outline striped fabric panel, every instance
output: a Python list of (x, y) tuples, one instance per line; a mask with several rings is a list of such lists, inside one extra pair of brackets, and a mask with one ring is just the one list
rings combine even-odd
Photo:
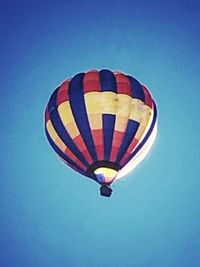
[(65, 81), (61, 86), (58, 91), (57, 96), (57, 109), (61, 120), (65, 128), (72, 140), (76, 146), (78, 148), (89, 164), (91, 164), (93, 161), (89, 152), (81, 135), (76, 123), (73, 115), (72, 112), (69, 99), (69, 95), (68, 93), (70, 81)]
[(136, 133), (139, 126), (139, 123), (135, 121), (131, 120), (129, 120), (128, 123), (125, 134), (123, 139), (122, 144), (120, 148), (119, 153), (117, 155), (116, 162), (119, 163), (124, 154), (125, 154), (135, 135), (135, 133)]
[(104, 69), (99, 72), (100, 77), (101, 91), (103, 92), (108, 91), (117, 92), (117, 88), (116, 79), (112, 71), (105, 69)]
[(92, 71), (88, 71), (84, 76), (83, 81), (84, 94), (88, 92), (99, 92), (101, 91), (100, 82), (99, 72), (96, 70)]
[(142, 85), (134, 78), (130, 76), (127, 76), (130, 82), (132, 91), (131, 95), (133, 98), (141, 100), (143, 103), (145, 100), (144, 91)]
[(51, 122), (51, 120), (48, 120), (47, 125), (46, 123), (46, 128), (48, 132), (49, 136), (57, 147), (69, 158), (75, 163), (79, 166), (80, 166), (81, 169), (86, 171), (87, 168), (86, 167), (73, 153), (65, 144), (58, 135)]
[[(120, 162), (120, 164), (122, 167), (126, 165), (140, 150), (146, 142), (154, 129), (157, 118), (157, 111), (155, 103), (152, 100), (152, 120), (148, 128), (146, 124), (146, 127), (142, 129), (144, 130), (142, 132), (143, 136), (139, 138), (133, 138), (136, 140), (133, 140), (123, 157)], [(138, 132), (136, 135), (137, 136)], [(150, 117), (149, 119), (151, 119)]]
[(139, 82), (133, 78), (119, 72), (113, 73), (108, 70), (102, 70), (99, 72), (95, 71), (91, 71), (85, 74), (83, 82), (84, 82), (84, 93), (85, 91), (84, 99), (92, 135), (97, 153), (98, 160), (109, 160), (114, 162), (117, 160), (118, 163), (126, 152), (127, 148), (129, 153), (137, 144), (144, 131), (146, 124), (145, 120), (147, 112), (145, 114), (142, 119), (141, 115), (141, 110), (146, 108), (149, 113), (148, 108), (144, 103), (145, 96), (143, 88)]
[(99, 72), (95, 71), (90, 71), (84, 75), (84, 88), (85, 96), (84, 94), (85, 103), (92, 135), (94, 142), (97, 154), (98, 160), (109, 160), (112, 146), (113, 131), (115, 122), (115, 113), (116, 109), (114, 105), (116, 97), (116, 83), (115, 78), (112, 72), (107, 70), (103, 70)]
[[(149, 130), (154, 126), (148, 122), (154, 111), (154, 104), (148, 89), (132, 77), (119, 72), (112, 72), (106, 69), (100, 71), (94, 70), (84, 73), (80, 73), (74, 76), (71, 80), (67, 80), (62, 83), (60, 87), (55, 90), (50, 99), (45, 114), (46, 129), (48, 138), (51, 144), (58, 154), (66, 163), (83, 174), (88, 176), (87, 169), (95, 162), (106, 160), (117, 164), (123, 166), (135, 155), (150, 134)], [(146, 129), (148, 124), (151, 125)]]
[(79, 73), (72, 78), (69, 89), (69, 100), (73, 116), (79, 131), (88, 149), (93, 161), (97, 161), (97, 155), (90, 127), (85, 104), (84, 95), (83, 83), (84, 73)]
[(113, 134), (114, 130), (115, 120), (115, 115), (109, 114), (103, 114), (103, 121), (104, 139), (104, 160), (110, 160), (110, 155), (112, 147)]
[(131, 90), (127, 93), (131, 96), (129, 102), (120, 106), (124, 107), (128, 107), (129, 113), (127, 117), (127, 125), (125, 129), (124, 130), (124, 134), (123, 138), (121, 142), (121, 145), (118, 151), (116, 159), (116, 162), (120, 164), (121, 160), (127, 152), (128, 149), (134, 147), (134, 146), (137, 142), (137, 140), (136, 135), (140, 127), (141, 121), (141, 108), (144, 104), (144, 94), (143, 89), (140, 83), (135, 79), (133, 77), (124, 75), (123, 79), (129, 86), (129, 90)]
[(60, 86), (58, 89), (56, 102), (57, 106), (58, 106), (64, 102), (69, 100), (68, 92), (69, 88), (70, 80), (65, 80)]
[(85, 174), (85, 165), (82, 169), (81, 167), (82, 166), (76, 163), (76, 162), (72, 160), (70, 156), (63, 152), (52, 139), (49, 133), (47, 128), (45, 126), (45, 130), (47, 138), (51, 146), (59, 156), (60, 157), (65, 161), (66, 161), (68, 165), (70, 165), (74, 166), (75, 169), (79, 172), (83, 174), (84, 172)]
[(91, 132), (95, 147), (97, 155), (98, 160), (104, 160), (104, 148), (103, 131), (102, 127), (103, 123), (101, 110), (100, 95), (101, 90), (100, 85), (100, 81), (99, 72), (97, 71), (88, 71), (84, 76), (83, 82), (84, 88), (84, 99), (87, 112), (88, 119), (91, 130)]
[[(149, 113), (148, 115), (147, 113), (145, 117), (144, 114), (140, 113), (140, 117), (137, 118), (139, 125), (137, 131), (136, 131), (134, 136), (132, 140), (126, 150), (121, 160), (120, 159), (120, 164), (124, 165), (124, 164), (131, 154), (137, 145), (138, 145), (139, 139), (140, 141), (144, 133), (148, 123), (151, 116), (150, 115), (152, 112), (153, 111), (149, 109)], [(148, 107), (144, 105), (143, 105), (142, 105), (144, 109)], [(134, 114), (135, 119), (137, 116), (137, 114)]]
[(114, 72), (115, 77), (117, 86), (117, 93), (120, 94), (125, 94), (129, 96), (132, 96), (132, 92), (131, 85), (129, 78), (124, 74), (120, 72)]
[(147, 88), (143, 85), (142, 85), (144, 93), (144, 95), (145, 101), (144, 99), (145, 104), (151, 108), (153, 107), (153, 101), (151, 96)]
[[(141, 101), (139, 100), (134, 100), (133, 98), (132, 103), (132, 110), (130, 116), (131, 119), (136, 121), (139, 122), (139, 126), (134, 138), (137, 139), (135, 140), (133, 140), (133, 143), (137, 140), (140, 140), (142, 136), (143, 135), (148, 123), (152, 113), (152, 109)], [(133, 149), (134, 148), (132, 143), (130, 145)]]
[(113, 134), (112, 147), (110, 158), (110, 160), (115, 162), (121, 146), (124, 139), (125, 134), (129, 119), (130, 109), (131, 93), (131, 89), (130, 82), (127, 76), (124, 74), (120, 72), (115, 72), (114, 74), (116, 79), (117, 89), (117, 99), (116, 116), (114, 132)]
[[(61, 85), (61, 89), (57, 88), (53, 93), (49, 101), (48, 106), (49, 119), (50, 119), (53, 126), (58, 135), (62, 141), (77, 158), (87, 167), (88, 167), (91, 161), (92, 160), (86, 160), (86, 156), (82, 154), (74, 141), (68, 132), (63, 123), (64, 119), (61, 115), (61, 111), (64, 115), (65, 113), (68, 115), (65, 111), (62, 112), (59, 107), (64, 106), (66, 102), (67, 96), (66, 98), (67, 90), (65, 94), (64, 95), (64, 91), (68, 89), (65, 86), (68, 84), (64, 82), (62, 87)], [(60, 103), (61, 103), (58, 107), (58, 109), (56, 105)], [(60, 96), (61, 93), (63, 97)], [(65, 118), (69, 116), (64, 116)], [(65, 90), (64, 90), (64, 86), (65, 88)], [(60, 94), (57, 93), (61, 92), (60, 93)], [(66, 101), (64, 102), (61, 101)]]
[(105, 98), (103, 97), (101, 101), (101, 105), (103, 118), (103, 127), (104, 147), (104, 160), (110, 160), (113, 139), (113, 135), (115, 124), (116, 117), (117, 93), (117, 84), (115, 76), (111, 71), (104, 69), (99, 72), (102, 95), (106, 97)]

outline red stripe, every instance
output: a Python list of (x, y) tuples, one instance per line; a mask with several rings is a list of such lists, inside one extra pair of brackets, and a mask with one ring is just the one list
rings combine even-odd
[(138, 140), (135, 138), (133, 138), (133, 139), (127, 150), (128, 152), (132, 153), (133, 149), (135, 148), (138, 143)]
[(115, 162), (116, 160), (117, 155), (119, 150), (119, 147), (116, 147), (112, 146), (112, 150), (110, 156), (110, 161)]
[(70, 80), (67, 80), (63, 82), (59, 88), (57, 95), (57, 106), (58, 106), (62, 103), (70, 99), (69, 98), (68, 92), (69, 88)]
[(120, 161), (120, 165), (122, 165), (122, 166), (126, 164), (129, 157), (132, 153), (134, 148), (135, 148), (138, 143), (138, 140), (135, 138), (134, 138), (128, 148), (126, 152)]
[(119, 131), (114, 131), (113, 135), (112, 148), (110, 158), (111, 161), (115, 161), (120, 147), (121, 147), (122, 142), (124, 137), (124, 133)]
[(113, 139), (112, 146), (120, 147), (125, 133), (123, 132), (117, 131), (115, 130), (113, 134)]
[(117, 92), (121, 94), (125, 94), (131, 96), (131, 86), (130, 82), (128, 78), (125, 74), (119, 72), (115, 72), (114, 74), (116, 79), (117, 87)]
[(100, 80), (99, 76), (99, 72), (94, 70), (92, 71), (88, 71), (84, 76), (83, 84), (84, 86), (84, 93), (96, 91), (98, 92), (101, 91)]
[(102, 129), (97, 129), (95, 130), (90, 131), (92, 132), (92, 134), (93, 138), (97, 154), (98, 160), (103, 160), (104, 158), (104, 146), (103, 137), (103, 133)]
[(151, 109), (153, 106), (153, 101), (151, 96), (147, 88), (143, 85), (142, 85), (144, 92), (145, 100), (145, 104), (149, 106)]
[(83, 164), (71, 151), (72, 150), (68, 150), (70, 149), (66, 147), (65, 151), (63, 152), (73, 161), (81, 168), (85, 171), (87, 170), (86, 166), (84, 165)]
[(104, 160), (104, 146), (102, 145), (96, 145), (95, 147), (97, 154), (98, 160)]
[(73, 139), (73, 141), (81, 152), (85, 158), (88, 162), (90, 164), (94, 163), (93, 162), (92, 158), (85, 144), (81, 135), (78, 136)]
[(122, 159), (121, 158), (120, 165), (122, 166), (126, 165), (128, 159), (131, 154), (132, 153), (126, 152)]

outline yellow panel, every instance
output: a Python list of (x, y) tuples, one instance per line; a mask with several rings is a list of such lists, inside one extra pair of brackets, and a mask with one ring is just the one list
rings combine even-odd
[(115, 126), (115, 130), (121, 132), (125, 132), (129, 118), (123, 117), (117, 115), (116, 117)]
[(55, 144), (64, 152), (65, 152), (66, 146), (63, 142), (58, 136), (55, 141)]
[(46, 126), (48, 132), (52, 140), (55, 142), (56, 139), (58, 135), (57, 134), (51, 122), (51, 120), (48, 120)]
[(110, 92), (103, 92), (101, 99), (101, 112), (104, 114), (116, 114), (119, 106), (118, 103), (118, 95), (116, 93)]
[(124, 94), (117, 94), (117, 101), (116, 114), (119, 116), (124, 117), (128, 119), (130, 115), (131, 107), (132, 97), (129, 96)]
[(137, 99), (133, 98), (131, 102), (131, 106), (130, 119), (131, 119), (140, 123), (141, 119), (142, 106), (144, 105), (142, 101)]
[(90, 123), (91, 129), (98, 129), (102, 127), (102, 118), (99, 117), (100, 121), (100, 125), (99, 123), (93, 115), (102, 114), (111, 114), (116, 115), (115, 130), (122, 132), (124, 132), (126, 128), (128, 119), (130, 119), (138, 122), (144, 127), (146, 127), (152, 113), (152, 109), (149, 107), (142, 101), (124, 94), (118, 94), (113, 92), (109, 92), (89, 92), (84, 95), (85, 99), (86, 107)]
[(117, 105), (117, 94), (112, 92), (89, 92), (84, 95), (85, 99), (86, 107), (88, 115), (89, 114), (94, 114), (103, 113), (114, 114), (116, 113)]
[(80, 133), (75, 122), (72, 122), (66, 125), (65, 126), (66, 129), (72, 139), (73, 139), (78, 136), (80, 135)]
[(102, 129), (102, 114), (89, 114), (88, 117), (90, 126), (92, 130), (101, 129)]
[(80, 135), (80, 133), (77, 126), (75, 121), (74, 118), (69, 101), (66, 101), (62, 103), (58, 106), (58, 112), (62, 122), (66, 129), (72, 139), (79, 135)]
[(128, 117), (130, 113), (130, 106), (132, 98), (130, 96), (123, 94), (119, 94), (112, 92), (89, 92), (84, 95), (87, 112), (89, 114), (96, 114), (100, 113), (105, 114), (105, 113), (110, 114), (117, 114), (124, 117)]
[(47, 124), (46, 125), (47, 130), (51, 138), (56, 145), (64, 152), (66, 148), (66, 146), (60, 138), (54, 128), (51, 122), (51, 120), (48, 120)]
[(85, 101), (87, 112), (89, 114), (96, 114), (101, 113), (101, 94), (103, 93), (99, 92), (89, 92), (84, 95)]
[(143, 105), (143, 110), (141, 114), (141, 123), (145, 128), (148, 123), (150, 118), (153, 111), (151, 108), (146, 105)]
[(144, 126), (146, 125), (151, 115), (152, 109), (146, 105), (140, 100), (136, 99), (132, 99), (131, 106), (131, 108), (130, 119), (134, 120), (140, 123)]
[(72, 113), (71, 107), (69, 101), (66, 101), (62, 103), (58, 106), (58, 112), (61, 119), (64, 125), (66, 125), (72, 122), (74, 122), (74, 117)]

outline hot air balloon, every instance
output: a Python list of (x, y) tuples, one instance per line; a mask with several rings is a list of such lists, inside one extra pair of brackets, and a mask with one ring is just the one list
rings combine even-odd
[(78, 73), (73, 78), (65, 80), (61, 84), (52, 94), (45, 110), (45, 129), (48, 140), (50, 144), (62, 161), (70, 167), (81, 174), (92, 179), (101, 185), (100, 191), (101, 195), (109, 197), (112, 193), (111, 184), (125, 176), (131, 171), (142, 161), (149, 151), (153, 144), (156, 137), (157, 129), (157, 112), (156, 105), (147, 87), (140, 83), (133, 77), (118, 71), (114, 72), (107, 69), (100, 70), (91, 70), (85, 73)]

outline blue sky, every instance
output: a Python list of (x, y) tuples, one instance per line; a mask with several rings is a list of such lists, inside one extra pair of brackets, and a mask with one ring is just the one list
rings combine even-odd
[[(134, 267), (198, 267), (200, 263), (200, 195), (199, 132), (200, 128), (199, 111), (200, 87), (199, 76), (200, 62), (199, 58), (200, 42), (200, 6), (199, 1), (75, 1), (8, 1), (0, 1), (0, 32), (1, 36), (0, 49), (1, 56), (0, 73), (1, 128), (0, 135), (1, 144), (0, 161), (0, 266), (5, 267), (102, 267)], [(149, 87), (157, 103), (159, 115), (159, 131), (156, 143), (151, 153), (135, 172), (113, 186), (114, 192), (111, 199), (100, 198), (98, 185), (67, 168), (58, 160), (45, 139), (43, 123), (43, 112), (49, 96), (56, 86), (63, 80), (80, 71), (105, 67), (114, 70), (120, 70), (130, 74)]]

